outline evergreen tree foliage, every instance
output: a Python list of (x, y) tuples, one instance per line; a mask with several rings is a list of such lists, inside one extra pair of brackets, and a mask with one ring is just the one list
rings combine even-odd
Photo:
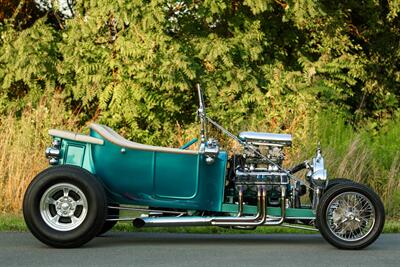
[(398, 1), (367, 0), (363, 1), (289, 0), (162, 0), (117, 0), (98, 0), (94, 1), (76, 1), (73, 17), (62, 21), (49, 19), (54, 10), (27, 28), (16, 28), (6, 20), (0, 26), (0, 112), (18, 111), (28, 103), (36, 103), (41, 96), (55, 90), (64, 92), (67, 108), (81, 114), (81, 122), (96, 120), (118, 129), (128, 137), (140, 142), (156, 144), (171, 144), (175, 143), (177, 124), (190, 134), (195, 122), (197, 97), (194, 85), (199, 81), (205, 90), (209, 114), (234, 132), (244, 129), (293, 132), (301, 139), (308, 121), (322, 109), (343, 114), (353, 125), (368, 124), (371, 129), (379, 128), (399, 110), (400, 84), (400, 27)]

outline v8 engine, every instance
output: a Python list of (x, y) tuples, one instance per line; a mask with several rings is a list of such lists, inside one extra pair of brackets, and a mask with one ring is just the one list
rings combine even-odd
[[(287, 172), (281, 168), (285, 157), (284, 148), (292, 145), (292, 136), (289, 134), (278, 134), (254, 132), (241, 132), (239, 138), (247, 144), (241, 155), (234, 155), (230, 160), (230, 170), (228, 179), (230, 180), (231, 188), (231, 192), (237, 192), (244, 195), (245, 203), (253, 204), (257, 202), (257, 193), (261, 186), (266, 193), (267, 204), (271, 206), (279, 206), (282, 194), (293, 195), (290, 202), (284, 204), (286, 205), (297, 206), (299, 196), (305, 193), (306, 190), (304, 184), (296, 184), (292, 186), (288, 185), (290, 180)], [(295, 190), (286, 190), (293, 188)]]

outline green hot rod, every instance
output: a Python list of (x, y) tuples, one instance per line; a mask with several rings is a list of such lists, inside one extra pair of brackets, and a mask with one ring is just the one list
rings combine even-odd
[[(90, 136), (59, 130), (49, 130), (49, 134), (53, 137), (52, 146), (45, 150), (51, 166), (37, 175), (27, 189), (23, 204), (23, 211), (26, 224), (35, 237), (46, 244), (55, 247), (77, 247), (108, 231), (119, 221), (132, 221), (135, 227), (180, 226), (216, 226), (251, 230), (263, 226), (283, 226), (320, 231), (323, 237), (334, 246), (344, 249), (360, 249), (368, 246), (378, 238), (384, 225), (384, 207), (379, 197), (367, 186), (344, 179), (328, 179), (320, 147), (312, 160), (303, 162), (289, 169), (283, 168), (284, 148), (292, 144), (292, 135), (255, 132), (242, 132), (237, 137), (207, 116), (200, 86), (197, 85), (200, 102), (198, 113), (201, 123), (199, 150), (186, 149), (198, 140), (193, 140), (181, 148), (170, 148), (142, 144), (127, 140), (108, 127), (94, 123), (90, 125)], [(219, 147), (218, 141), (207, 136), (207, 127), (210, 123), (241, 145), (243, 153), (230, 155)], [(296, 173), (306, 168), (307, 172), (304, 181), (296, 177)], [(131, 211), (144, 213), (138, 217), (125, 215)]]

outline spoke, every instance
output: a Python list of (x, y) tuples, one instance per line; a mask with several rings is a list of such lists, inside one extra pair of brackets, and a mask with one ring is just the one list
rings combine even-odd
[(339, 199), (337, 200), (337, 204), (336, 208), (340, 208), (338, 207), (343, 208), (346, 204), (346, 203), (344, 199)]
[(369, 205), (363, 209), (359, 211), (360, 213), (360, 214), (364, 213), (368, 211), (372, 211), (372, 207)]
[(80, 219), (74, 216), (76, 215), (74, 215), (70, 217), (71, 221), (72, 224), (76, 224), (79, 220)]
[(63, 188), (63, 193), (64, 197), (68, 197), (70, 189), (66, 187)]
[(359, 208), (360, 213), (364, 211), (366, 210), (364, 209), (371, 208), (370, 204), (367, 202), (366, 202), (361, 206), (360, 210)]
[(365, 222), (367, 225), (369, 223), (369, 219), (362, 217), (361, 216), (361, 220)]
[(59, 223), (60, 215), (56, 214), (55, 216), (50, 219), (51, 221), (55, 223)]
[(347, 198), (346, 196), (339, 198), (338, 202), (342, 205), (339, 205), (344, 208), (348, 207), (348, 203)]
[(341, 225), (349, 220), (346, 218), (344, 218), (339, 224)]
[(354, 228), (352, 226), (349, 232), (349, 237), (354, 237), (354, 233), (353, 232)]
[(353, 207), (355, 210), (359, 210), (359, 208), (358, 208), (361, 203), (361, 199), (358, 197), (356, 197), (355, 200)]
[(357, 197), (355, 196), (351, 196), (349, 197), (349, 201), (350, 203), (349, 208), (354, 209), (356, 207), (357, 203)]
[(83, 205), (83, 203), (82, 199), (80, 199), (75, 202), (76, 204), (76, 206), (81, 205)]
[(55, 205), (56, 204), (56, 200), (54, 200), (54, 199), (50, 197), (46, 199), (46, 204), (51, 204)]

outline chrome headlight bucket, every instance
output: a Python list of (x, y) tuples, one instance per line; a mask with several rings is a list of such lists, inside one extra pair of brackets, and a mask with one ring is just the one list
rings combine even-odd
[(61, 141), (56, 139), (54, 139), (51, 147), (46, 148), (45, 153), (46, 158), (49, 159), (49, 164), (52, 165), (57, 165), (59, 162), (60, 157), (61, 159)]
[(327, 171), (325, 168), (324, 163), (324, 159), (321, 153), (321, 149), (319, 148), (318, 147), (316, 157), (313, 158), (312, 161), (311, 169), (307, 175), (313, 185), (321, 188), (324, 189), (326, 188), (328, 179)]

